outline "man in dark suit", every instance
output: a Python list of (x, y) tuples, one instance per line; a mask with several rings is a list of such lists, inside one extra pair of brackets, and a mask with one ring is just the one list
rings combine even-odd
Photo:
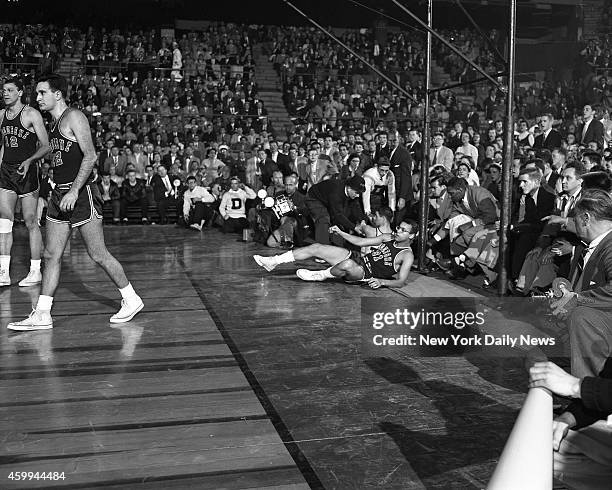
[(110, 173), (110, 168), (113, 167), (116, 169), (116, 174), (122, 176), (124, 175), (125, 169), (127, 165), (127, 158), (123, 155), (119, 155), (119, 147), (113, 146), (111, 150), (111, 155), (105, 159), (101, 171), (105, 173)]
[(612, 198), (608, 192), (598, 189), (583, 190), (581, 199), (577, 202), (572, 213), (576, 233), (588, 247), (575, 247), (569, 278), (573, 291), (569, 302), (563, 306), (553, 303), (553, 314), (567, 316), (571, 346), (581, 346), (577, 355), (572, 352), (572, 374), (577, 377), (596, 376), (601, 370), (607, 358), (612, 355), (612, 261)]
[(180, 192), (180, 185), (178, 188), (173, 184), (176, 177), (168, 175), (166, 167), (161, 164), (158, 168), (158, 173), (153, 177), (151, 182), (155, 201), (157, 205), (160, 218), (160, 224), (164, 225), (168, 223), (167, 214), (167, 209), (174, 204), (177, 209), (177, 217), (178, 219), (178, 214), (181, 209)]
[(579, 144), (586, 146), (591, 142), (597, 142), (599, 152), (603, 149), (604, 139), (604, 128), (602, 123), (594, 117), (596, 114), (591, 105), (588, 104), (583, 107), (583, 124), (578, 128), (577, 135), (577, 140)]
[(413, 170), (417, 170), (420, 169), (423, 157), (423, 152), (422, 143), (419, 141), (420, 135), (419, 131), (415, 129), (411, 129), (408, 133), (408, 142), (406, 146), (407, 151), (409, 152), (414, 166)]
[(395, 187), (397, 202), (398, 215), (395, 222), (399, 222), (406, 213), (410, 211), (410, 207), (413, 200), (412, 177), (412, 157), (406, 148), (400, 144), (397, 133), (391, 133), (388, 137), (388, 143), (391, 150), (390, 155), (390, 168), (395, 178)]
[(365, 218), (358, 199), (359, 195), (365, 190), (365, 182), (362, 177), (356, 175), (345, 181), (333, 179), (325, 180), (313, 186), (308, 192), (306, 199), (306, 205), (315, 225), (315, 241), (324, 244), (330, 244), (329, 229), (332, 225), (337, 225), (347, 232), (355, 231), (357, 227)]
[(541, 116), (539, 125), (541, 132), (535, 139), (534, 146), (535, 149), (546, 149), (550, 151), (556, 148), (560, 148), (562, 144), (562, 138), (559, 132), (552, 128), (554, 119), (551, 114), (545, 114)]
[(555, 206), (555, 195), (548, 191), (541, 185), (542, 173), (539, 168), (524, 168), (518, 175), (519, 187), (522, 193), (513, 221), (512, 233), (510, 237), (511, 269), (511, 279), (515, 281), (518, 277), (528, 252), (536, 246), (541, 232), (544, 226), (542, 219), (552, 214)]
[(388, 133), (385, 131), (380, 131), (377, 135), (378, 141), (376, 147), (374, 158), (374, 163), (376, 163), (379, 158), (383, 156), (389, 158), (390, 153), (392, 148), (389, 144), (388, 137)]

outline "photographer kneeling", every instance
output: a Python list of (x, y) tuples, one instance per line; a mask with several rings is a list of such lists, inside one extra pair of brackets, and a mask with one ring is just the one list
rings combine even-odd
[(299, 180), (297, 175), (291, 174), (284, 177), (284, 190), (266, 198), (274, 201), (271, 207), (259, 206), (257, 212), (257, 227), (261, 242), (272, 248), (291, 248), (294, 244), (301, 246), (307, 234), (307, 221), (306, 216), (308, 212), (305, 202), (305, 196), (297, 191)]

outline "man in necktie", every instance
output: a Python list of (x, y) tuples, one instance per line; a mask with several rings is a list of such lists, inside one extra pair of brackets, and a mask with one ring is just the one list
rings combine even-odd
[(540, 168), (524, 168), (518, 175), (519, 187), (522, 193), (517, 215), (514, 216), (510, 238), (510, 248), (511, 264), (510, 277), (512, 282), (508, 285), (513, 290), (528, 253), (536, 247), (542, 249), (550, 245), (550, 240), (546, 243), (541, 243), (539, 239), (544, 225), (543, 219), (553, 214), (556, 197), (541, 185), (542, 174)]
[(153, 177), (151, 181), (155, 201), (158, 209), (160, 220), (160, 224), (168, 224), (167, 213), (168, 209), (172, 204), (176, 205), (177, 191), (173, 183), (175, 177), (168, 175), (166, 167), (161, 164), (158, 168), (158, 174)]
[[(568, 395), (575, 400), (553, 422), (553, 440), (557, 449), (554, 456), (554, 474), (573, 488), (607, 488), (611, 476), (609, 458), (612, 453), (612, 427), (606, 420), (612, 412), (605, 396), (610, 397), (609, 384), (612, 377), (612, 255), (612, 198), (608, 192), (596, 189), (586, 189), (575, 206), (572, 215), (577, 234), (587, 245), (584, 252), (574, 251), (574, 263), (569, 277), (574, 280), (575, 291), (564, 294), (563, 298), (552, 303), (553, 314), (567, 319), (570, 341), (571, 367), (571, 377), (562, 372), (555, 373), (557, 379), (568, 378), (575, 387)], [(607, 457), (608, 464), (597, 463)], [(605, 385), (598, 385), (600, 379)]]

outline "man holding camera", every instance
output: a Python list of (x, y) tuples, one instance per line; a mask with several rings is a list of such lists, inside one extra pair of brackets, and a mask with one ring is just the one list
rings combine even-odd
[[(306, 206), (306, 199), (304, 195), (297, 191), (299, 182), (297, 175), (291, 174), (284, 178), (285, 187), (284, 192), (274, 195), (275, 199), (275, 209), (279, 199), (283, 199), (292, 209), (288, 211), (281, 209), (279, 211), (265, 210), (269, 212), (269, 228), (271, 232), (267, 238), (266, 243), (267, 246), (273, 248), (286, 247), (290, 249), (294, 242), (299, 246), (303, 243), (304, 235), (305, 221), (308, 210)], [(283, 214), (278, 217), (281, 212)]]

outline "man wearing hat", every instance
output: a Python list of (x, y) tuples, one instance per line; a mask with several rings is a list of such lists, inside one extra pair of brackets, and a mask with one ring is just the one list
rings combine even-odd
[(326, 180), (314, 185), (309, 189), (306, 199), (306, 203), (315, 226), (315, 241), (322, 244), (330, 244), (329, 229), (332, 225), (337, 225), (346, 232), (354, 231), (359, 224), (363, 221), (365, 217), (357, 198), (365, 189), (365, 180), (360, 176), (356, 175), (344, 181), (333, 179)]

